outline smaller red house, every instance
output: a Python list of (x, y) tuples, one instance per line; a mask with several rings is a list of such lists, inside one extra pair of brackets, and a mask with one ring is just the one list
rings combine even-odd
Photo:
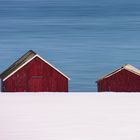
[(47, 61), (33, 51), (31, 50), (24, 55), (14, 63), (0, 75), (1, 81), (1, 88), (2, 92), (68, 92), (68, 81), (70, 78), (56, 68)]
[(140, 70), (136, 68), (131, 65), (127, 64), (128, 65), (125, 65), (109, 74), (108, 74), (105, 76), (99, 79), (97, 82), (98, 91), (101, 92), (109, 91), (112, 92), (140, 92)]

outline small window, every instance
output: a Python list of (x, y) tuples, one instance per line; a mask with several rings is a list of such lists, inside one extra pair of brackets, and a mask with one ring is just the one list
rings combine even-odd
[(32, 78), (39, 78), (39, 79), (43, 78), (47, 78), (47, 76), (32, 76)]

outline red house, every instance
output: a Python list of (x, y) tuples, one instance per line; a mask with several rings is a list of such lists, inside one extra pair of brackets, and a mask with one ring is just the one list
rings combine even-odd
[(98, 91), (101, 92), (109, 91), (112, 92), (140, 92), (140, 70), (139, 70), (136, 68), (128, 64), (126, 65), (125, 65), (111, 73), (101, 78), (97, 81)]
[(33, 51), (31, 50), (24, 55), (18, 60), (14, 63), (6, 70), (0, 75), (1, 79), (1, 88), (2, 92), (68, 92), (68, 83), (69, 77), (68, 77), (40, 56)]

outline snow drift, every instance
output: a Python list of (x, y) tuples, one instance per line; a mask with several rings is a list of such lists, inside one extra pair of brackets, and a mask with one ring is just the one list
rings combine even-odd
[(0, 96), (0, 140), (140, 140), (140, 94), (138, 93), (133, 94), (131, 93), (125, 94), (121, 93), (103, 93), (105, 94), (97, 93), (61, 93), (24, 93), (8, 94), (2, 93)]

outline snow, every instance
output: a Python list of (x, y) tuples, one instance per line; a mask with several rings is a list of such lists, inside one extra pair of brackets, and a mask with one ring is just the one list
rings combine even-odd
[(2, 93), (0, 96), (0, 140), (140, 140), (140, 93), (12, 93)]

